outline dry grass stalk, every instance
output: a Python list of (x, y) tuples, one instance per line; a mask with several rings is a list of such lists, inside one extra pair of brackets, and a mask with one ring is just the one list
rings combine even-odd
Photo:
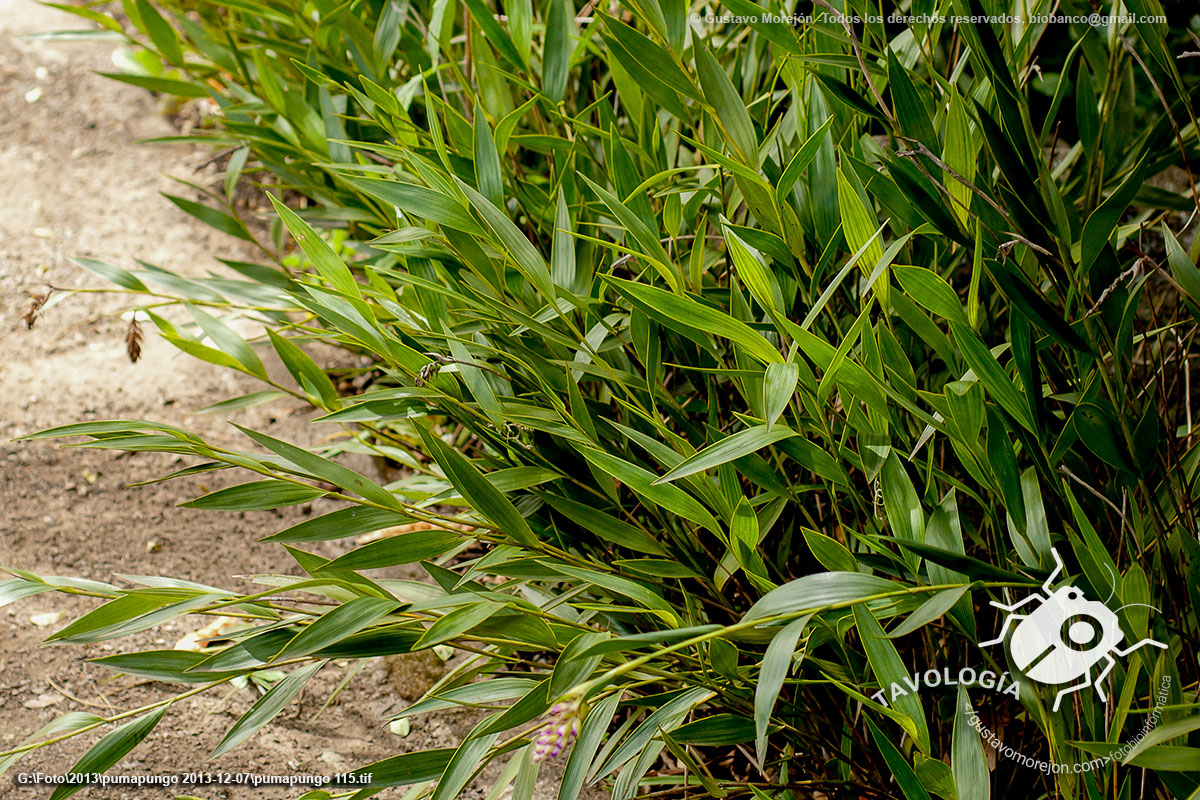
[(21, 318), (28, 329), (32, 329), (36, 321), (38, 313), (49, 299), (53, 290), (48, 290), (42, 294), (29, 293), (29, 298), (27, 302)]
[(355, 540), (356, 544), (366, 544), (384, 538), (425, 530), (457, 530), (467, 533), (473, 532), (475, 528), (468, 525), (450, 522), (443, 522), (436, 524), (424, 521), (417, 521), (358, 536)]

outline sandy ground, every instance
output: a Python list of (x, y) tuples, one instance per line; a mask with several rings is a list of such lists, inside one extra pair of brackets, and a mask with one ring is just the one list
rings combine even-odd
[[(30, 331), (19, 321), (28, 294), (47, 287), (103, 287), (105, 283), (67, 262), (70, 256), (85, 256), (130, 266), (135, 257), (190, 275), (219, 267), (213, 256), (248, 257), (235, 242), (181, 213), (159, 191), (181, 192), (168, 173), (189, 178), (208, 153), (191, 147), (135, 144), (136, 139), (175, 133), (148, 93), (93, 75), (94, 70), (111, 70), (112, 43), (54, 43), (19, 39), (23, 33), (83, 27), (76, 19), (26, 0), (0, 0), (0, 152), (0, 169), (7, 203), (0, 217), (0, 564), (45, 573), (113, 581), (115, 574), (167, 575), (242, 590), (252, 585), (231, 576), (298, 571), (279, 547), (254, 540), (298, 521), (300, 510), (235, 514), (179, 509), (176, 504), (237, 480), (234, 475), (192, 479), (132, 489), (126, 485), (165, 474), (175, 468), (170, 456), (64, 449), (56, 442), (13, 443), (14, 437), (47, 427), (90, 419), (144, 418), (184, 425), (222, 442), (253, 450), (225, 421), (192, 412), (206, 404), (260, 388), (253, 381), (184, 356), (148, 331), (140, 363), (130, 364), (125, 351), (121, 295), (77, 294), (47, 310)], [(402, 739), (382, 728), (381, 714), (399, 699), (383, 663), (372, 663), (316, 722), (312, 717), (350, 667), (334, 662), (273, 723), (235, 753), (204, 761), (225, 731), (257, 698), (253, 689), (202, 696), (175, 705), (157, 729), (114, 770), (114, 774), (171, 774), (188, 771), (330, 774), (408, 750), (452, 744), (467, 722), (454, 716), (414, 720), (412, 734)], [(133, 682), (83, 660), (117, 650), (165, 648), (202, 623), (186, 620), (109, 645), (46, 647), (40, 641), (58, 626), (38, 627), (31, 618), (50, 612), (66, 612), (65, 622), (94, 605), (94, 601), (47, 593), (0, 609), (0, 749), (14, 746), (45, 723), (70, 710), (109, 714), (167, 698), (168, 686)], [(297, 442), (310, 442), (323, 432), (305, 423), (312, 410), (279, 401), (232, 415), (240, 424)], [(15, 789), (9, 782), (18, 771), (65, 772), (98, 737), (86, 735), (28, 755), (0, 781), (0, 797), (45, 797), (48, 790)], [(173, 793), (162, 788), (84, 790), (79, 796), (112, 800), (193, 794), (206, 799), (295, 797), (303, 792), (206, 786)], [(309, 513), (326, 513), (334, 506), (318, 501)], [(329, 542), (329, 554), (347, 545)]]

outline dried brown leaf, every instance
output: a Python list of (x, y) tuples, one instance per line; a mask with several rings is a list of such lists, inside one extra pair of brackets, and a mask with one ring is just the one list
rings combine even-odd
[(142, 332), (139, 324), (136, 319), (132, 319), (127, 329), (125, 338), (128, 355), (132, 363), (136, 363), (139, 359), (142, 351), (141, 350)]
[(29, 293), (29, 298), (27, 302), (21, 318), (28, 329), (32, 329), (36, 321), (37, 314), (49, 299), (51, 295), (52, 290), (48, 290), (42, 294)]

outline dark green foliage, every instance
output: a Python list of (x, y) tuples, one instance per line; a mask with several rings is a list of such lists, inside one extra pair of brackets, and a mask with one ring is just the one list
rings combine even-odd
[[(1195, 709), (1200, 560), (1194, 500), (1197, 466), (1186, 362), (1197, 330), (1197, 256), (1175, 238), (1196, 194), (1182, 167), (1198, 163), (1195, 59), (1174, 62), (1187, 37), (1162, 26), (843, 25), (830, 18), (799, 26), (689, 23), (693, 5), (632, 0), (617, 12), (563, 2), (293, 2), (178, 0), (126, 4), (140, 40), (180, 70), (140, 80), (147, 88), (214, 100), (213, 143), (230, 146), (234, 173), (275, 176), (279, 220), (264, 253), (286, 253), (285, 227), (300, 249), (271, 265), (230, 264), (243, 278), (182, 280), (155, 269), (83, 265), (135, 292), (162, 286), (188, 306), (194, 325), (150, 317), (169, 341), (192, 355), (266, 379), (259, 354), (277, 353), (291, 379), (271, 387), (315, 405), (348, 436), (315, 454), (246, 430), (262, 449), (230, 454), (184, 431), (139, 422), (84, 423), (36, 435), (91, 437), (84, 446), (167, 451), (258, 473), (258, 481), (192, 501), (196, 508), (265, 508), (330, 494), (348, 508), (275, 535), (312, 579), (286, 586), (341, 601), (299, 615), (260, 596), (72, 585), (112, 601), (71, 629), (73, 640), (106, 638), (180, 614), (237, 605), (265, 627), (203, 664), (106, 660), (107, 666), (186, 682), (383, 651), (377, 632), (393, 633), (399, 649), (466, 644), (475, 655), (423, 701), (490, 708), (459, 750), (401, 755), (370, 768), (378, 786), (426, 783), (434, 798), (454, 797), (486, 761), (515, 759), (500, 778), (532, 793), (537, 719), (557, 702), (583, 717), (559, 796), (573, 799), (587, 781), (611, 779), (614, 798), (657, 792), (799, 797), (811, 788), (857, 796), (989, 798), (1023, 785), (1069, 797), (1130, 796), (1187, 796), (1200, 785), (1188, 714)], [(1107, 684), (1109, 704), (1084, 691), (1052, 713), (1053, 690), (1027, 681), (1019, 697), (930, 688), (883, 707), (869, 696), (918, 669), (1005, 664), (1002, 650), (977, 648), (1000, 624), (986, 600), (1033, 591), (1052, 570), (1055, 547), (1088, 596), (1156, 606), (1121, 610), (1129, 644), (1147, 635), (1168, 645), (1119, 658)], [(998, 756), (993, 773), (966, 715), (971, 707), (1005, 741), (1043, 759), (1076, 764), (1139, 731), (1163, 676), (1173, 679), (1161, 736), (1117, 765), (1047, 776)], [(366, 358), (366, 389), (341, 395), (303, 347), (316, 338)], [(431, 524), (328, 561), (302, 551), (303, 544), (385, 528), (404, 518)], [(293, 670), (227, 737), (226, 748), (264, 723), (311, 673)], [(330, 460), (344, 452), (376, 454), (404, 466), (406, 476), (384, 487)], [(235, 236), (250, 235), (229, 196), (211, 195), (208, 207), (173, 197), (182, 209)], [(358, 571), (420, 561), (433, 585), (371, 579)], [(235, 309), (266, 324), (267, 335), (247, 343), (219, 319)], [(918, 4), (928, 13), (1002, 13), (996, 2)], [(24, 573), (0, 589), (11, 600), (46, 588)], [(736, 0), (734, 14), (767, 10)]]

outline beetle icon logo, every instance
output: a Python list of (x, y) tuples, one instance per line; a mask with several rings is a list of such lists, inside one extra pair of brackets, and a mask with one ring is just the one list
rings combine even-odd
[[(1115, 664), (1113, 655), (1124, 656), (1145, 645), (1166, 649), (1166, 644), (1147, 638), (1122, 649), (1119, 644), (1124, 637), (1116, 614), (1103, 603), (1087, 599), (1079, 588), (1067, 585), (1054, 590), (1051, 586), (1063, 570), (1063, 564), (1056, 550), (1051, 548), (1056, 566), (1042, 587), (1045, 594), (1035, 593), (1012, 605), (991, 601), (991, 605), (1009, 613), (1037, 601), (1034, 609), (1028, 614), (1010, 613), (1004, 618), (998, 637), (979, 644), (989, 646), (1004, 641), (1006, 633), (1015, 624), (1009, 647), (1009, 655), (1030, 680), (1047, 685), (1071, 684), (1057, 692), (1052, 710), (1057, 711), (1064, 696), (1093, 685), (1102, 702), (1108, 702), (1102, 683)], [(1099, 673), (1093, 679), (1092, 668), (1102, 663)]]

